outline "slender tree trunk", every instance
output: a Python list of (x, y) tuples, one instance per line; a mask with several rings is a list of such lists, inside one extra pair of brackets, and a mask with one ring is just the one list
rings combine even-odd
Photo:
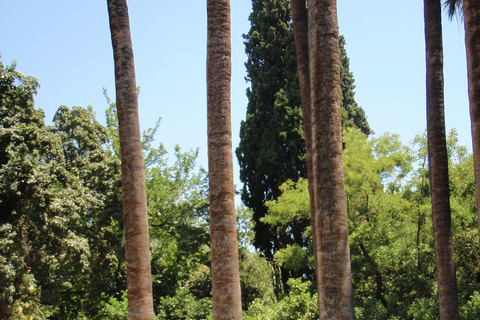
[(315, 205), (314, 216), (316, 239), (316, 264), (318, 277), (317, 281), (320, 319), (355, 319), (351, 275), (350, 250), (348, 240), (348, 225), (344, 184), (340, 97), (340, 72), (339, 39), (336, 0), (313, 0), (308, 2), (308, 21), (309, 63), (312, 116), (312, 152)]
[(473, 143), (474, 168), (475, 176), (475, 185), (477, 209), (477, 215), (480, 233), (480, 48), (480, 0), (463, 0), (463, 8), (465, 23), (467, 62), (468, 84), (472, 137)]
[(208, 29), (207, 62), (208, 138), (210, 217), (213, 302), (213, 312), (215, 320), (226, 319), (242, 319), (237, 236), (234, 198), (233, 165), (231, 130), (230, 92), (231, 70), (230, 0), (207, 0)]
[(427, 83), (427, 119), (428, 153), (432, 209), (433, 227), (440, 313), (440, 319), (451, 320), (459, 319), (458, 299), (457, 290), (454, 258), (450, 203), (449, 198), (448, 159), (446, 141), (444, 107), (442, 25), (441, 19), (442, 9), (440, 0), (424, 0), (425, 27)]
[[(294, 36), (296, 48), (297, 70), (299, 80), (301, 96), (303, 119), (303, 126), (305, 138), (308, 187), (310, 198), (310, 205), (313, 245), (314, 250), (315, 261), (317, 260), (315, 223), (315, 213), (314, 215), (315, 204), (312, 153), (312, 124), (310, 94), (309, 64), (308, 39), (308, 12), (305, 0), (291, 0), (291, 5), (293, 24)], [(318, 279), (318, 274), (315, 275)]]
[(122, 185), (125, 243), (127, 270), (128, 309), (128, 319), (154, 319), (153, 307), (148, 225), (146, 194), (144, 172), (144, 167), (138, 111), (138, 100), (135, 76), (134, 62), (127, 5), (126, 0), (107, 0), (115, 66), (116, 101), (118, 116), (121, 160), (122, 168)]

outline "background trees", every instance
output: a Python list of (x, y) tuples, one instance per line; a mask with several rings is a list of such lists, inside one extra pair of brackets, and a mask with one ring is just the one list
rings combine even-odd
[(20, 319), (24, 316), (39, 317), (43, 314), (52, 318), (69, 318), (87, 310), (95, 310), (104, 295), (116, 295), (124, 285), (122, 228), (119, 172), (120, 168), (119, 160), (106, 150), (108, 139), (107, 130), (97, 122), (91, 110), (76, 107), (70, 109), (62, 105), (55, 115), (53, 126), (45, 126), (42, 111), (34, 108), (33, 97), (38, 86), (36, 79), (22, 75), (15, 70), (15, 64), (6, 67), (1, 63), (1, 128), (2, 157), (0, 172), (2, 184), (1, 250), (2, 264), (1, 309), (2, 317)]

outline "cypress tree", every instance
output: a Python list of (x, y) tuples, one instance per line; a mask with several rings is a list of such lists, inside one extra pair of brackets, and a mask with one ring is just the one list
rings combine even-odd
[[(253, 210), (253, 218), (256, 223), (254, 245), (258, 249), (268, 258), (273, 258), (274, 253), (288, 244), (296, 243), (304, 245), (301, 235), (295, 234), (295, 226), (290, 236), (280, 235), (276, 229), (261, 222), (267, 211), (263, 203), (277, 198), (280, 194), (279, 186), (289, 179), (296, 181), (300, 178), (306, 178), (306, 154), (302, 118), (302, 111), (297, 71), (295, 47), (290, 7), (290, 2), (286, 0), (252, 0), (252, 12), (249, 17), (251, 28), (248, 33), (243, 35), (247, 57), (246, 67), (247, 71), (246, 81), (251, 84), (247, 91), (248, 102), (246, 118), (240, 125), (240, 142), (236, 152), (240, 167), (240, 178), (244, 185), (242, 192), (242, 199), (245, 205)], [(340, 41), (341, 71), (342, 122), (344, 127), (358, 127), (366, 134), (371, 133), (364, 111), (354, 100), (354, 78), (349, 69), (349, 61), (344, 47), (345, 41), (342, 36)], [(298, 223), (308, 225), (311, 221), (302, 221)], [(299, 226), (298, 230), (306, 229)]]

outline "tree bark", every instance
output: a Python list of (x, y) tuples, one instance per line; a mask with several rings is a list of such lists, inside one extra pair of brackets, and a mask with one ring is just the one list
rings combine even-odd
[(135, 76), (134, 61), (130, 30), (128, 11), (126, 0), (107, 0), (112, 43), (114, 55), (115, 69), (116, 101), (119, 125), (120, 148), (122, 169), (122, 185), (125, 245), (127, 270), (128, 310), (128, 319), (154, 319), (153, 305), (151, 271), (149, 245), (148, 222), (144, 168), (138, 110), (138, 100)]
[(210, 222), (211, 244), (213, 309), (214, 319), (242, 319), (237, 236), (234, 198), (233, 165), (231, 129), (230, 93), (231, 71), (231, 45), (230, 0), (207, 0), (208, 29), (207, 62), (208, 152), (209, 172)]
[[(299, 81), (302, 106), (303, 122), (303, 126), (305, 138), (306, 150), (306, 157), (308, 184), (308, 189), (310, 197), (310, 205), (313, 245), (315, 260), (317, 260), (316, 255), (317, 253), (316, 248), (315, 214), (314, 216), (315, 204), (313, 171), (312, 152), (312, 119), (311, 114), (312, 112), (310, 99), (311, 89), (310, 91), (309, 68), (308, 35), (308, 14), (306, 0), (291, 0), (291, 5), (294, 35), (296, 50), (297, 70)], [(318, 279), (318, 274), (315, 275)]]
[(442, 9), (440, 0), (424, 0), (426, 51), (427, 119), (428, 153), (434, 239), (435, 249), (440, 315), (440, 319), (459, 319), (458, 298), (456, 280), (451, 219), (451, 212), (449, 198), (448, 159), (446, 141), (444, 107), (443, 58), (441, 10)]
[(467, 62), (468, 86), (472, 135), (473, 145), (474, 168), (475, 178), (475, 186), (477, 209), (477, 216), (480, 233), (480, 48), (480, 0), (463, 0), (463, 8), (465, 23)]
[(336, 0), (313, 0), (308, 3), (309, 68), (312, 112), (312, 152), (315, 205), (315, 219), (317, 281), (320, 319), (355, 319), (351, 275), (350, 252), (348, 240), (348, 227), (344, 181), (340, 99), (340, 73), (339, 40)]

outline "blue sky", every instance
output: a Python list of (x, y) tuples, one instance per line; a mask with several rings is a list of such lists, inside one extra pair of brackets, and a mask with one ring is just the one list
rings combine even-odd
[[(106, 1), (94, 0), (71, 1), (59, 0), (40, 1), (30, 0), (0, 1), (0, 50), (4, 64), (9, 64), (16, 58), (19, 72), (37, 77), (41, 85), (35, 105), (45, 111), (47, 124), (51, 120), (56, 109), (61, 105), (86, 107), (90, 103), (97, 113), (97, 119), (104, 123), (104, 111), (107, 106), (102, 91), (105, 85), (111, 97), (115, 97), (113, 61)], [(207, 168), (206, 107), (206, 1), (194, 0), (146, 0), (142, 1), (128, 1), (136, 68), (137, 83), (141, 88), (139, 100), (141, 126), (143, 130), (153, 126), (158, 117), (163, 117), (157, 137), (172, 153), (174, 144), (179, 144), (183, 150), (200, 147), (199, 163)], [(338, 0), (338, 12), (340, 32), (345, 35), (351, 70), (356, 80), (356, 100), (365, 110), (370, 124), (377, 135), (387, 132), (399, 134), (405, 143), (425, 129), (425, 60), (423, 10), (423, 1), (415, 0), (394, 1), (388, 0)], [(444, 56), (446, 121), (448, 129), (453, 127), (458, 130), (460, 143), (471, 148), (471, 139), (467, 92), (466, 64), (463, 23), (455, 19), (451, 22), (444, 16)], [(250, 29), (248, 18), (252, 3), (247, 0), (232, 0), (232, 111), (233, 145), (237, 146), (240, 121), (245, 117), (246, 107), (245, 56), (242, 35)], [(235, 159), (235, 177), (238, 185), (238, 166)]]

